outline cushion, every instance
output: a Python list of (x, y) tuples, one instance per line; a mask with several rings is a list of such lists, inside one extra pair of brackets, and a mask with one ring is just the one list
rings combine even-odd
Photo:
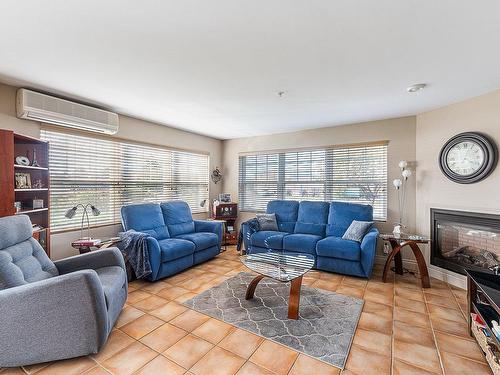
[(298, 233), (318, 235), (323, 237), (325, 234), (325, 230), (328, 218), (329, 208), (329, 204), (326, 202), (320, 202), (302, 201), (299, 206), (297, 222), (294, 229), (294, 233)]
[(319, 256), (336, 258), (353, 261), (359, 261), (361, 252), (360, 244), (358, 242), (349, 240), (345, 240), (339, 237), (332, 237), (330, 236), (318, 241), (316, 251), (317, 255)]
[(117, 266), (109, 266), (95, 269), (100, 281), (103, 288), (104, 293), (106, 302), (108, 308), (112, 305), (115, 298), (119, 296), (120, 292), (123, 287), (126, 280), (126, 273), (121, 267)]
[(180, 235), (176, 237), (182, 239), (190, 241), (195, 244), (195, 251), (203, 250), (213, 246), (217, 246), (219, 241), (218, 237), (215, 233), (207, 232), (195, 232), (197, 233), (192, 233)]
[(195, 250), (195, 244), (190, 241), (182, 239), (173, 239), (172, 238), (158, 241), (161, 252), (161, 261), (165, 262), (183, 257), (189, 255), (193, 254)]
[(275, 213), (270, 213), (272, 214), (257, 214), (256, 217), (259, 224), (259, 230), (262, 231), (278, 231), (278, 226)]
[(171, 201), (169, 202), (165, 202), (160, 204), (163, 215), (164, 220), (168, 228), (171, 237), (176, 237), (181, 234), (192, 233), (195, 231), (195, 227), (190, 208), (186, 202), (182, 201)]
[(360, 221), (354, 220), (348, 228), (342, 237), (342, 239), (356, 241), (361, 243), (365, 235), (370, 229), (374, 223), (371, 221)]
[(331, 202), (328, 217), (328, 224), (326, 230), (326, 236), (342, 237), (345, 232), (352, 222), (353, 220), (364, 221), (373, 221), (373, 209), (371, 205), (343, 202)]
[(290, 200), (274, 200), (267, 203), (266, 213), (275, 213), (279, 231), (293, 233), (298, 213), (299, 202)]
[(323, 238), (320, 236), (309, 234), (289, 234), (283, 238), (283, 249), (287, 251), (306, 253), (312, 254), (316, 254), (316, 243)]
[(135, 204), (124, 206), (121, 209), (122, 224), (125, 230), (130, 230), (132, 229), (136, 231), (146, 233), (158, 240), (169, 238), (170, 236), (164, 220), (160, 205), (155, 203), (144, 203), (140, 204)]
[(252, 246), (256, 246), (265, 248), (278, 249), (283, 249), (283, 237), (290, 234), (286, 232), (274, 231), (260, 231), (254, 233), (250, 238), (250, 242)]

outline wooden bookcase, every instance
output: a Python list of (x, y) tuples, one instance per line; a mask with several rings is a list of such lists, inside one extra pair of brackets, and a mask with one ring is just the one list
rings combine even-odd
[[(217, 220), (224, 220), (227, 224), (224, 226), (225, 232), (223, 235), (223, 245), (237, 245), (237, 232), (234, 230), (236, 221), (238, 217), (238, 209), (236, 203), (221, 203), (213, 208), (213, 218)], [(229, 230), (232, 226), (233, 230)]]
[[(29, 216), (33, 224), (37, 226), (34, 230), (33, 237), (38, 240), (50, 257), (50, 193), (49, 158), (49, 146), (48, 142), (15, 133), (9, 130), (0, 130), (0, 217), (21, 214), (25, 214)], [(16, 186), (16, 177), (20, 174), (29, 175), (31, 186)], [(26, 156), (30, 161), (30, 165), (26, 166), (16, 164), (15, 159), (19, 156)], [(43, 208), (33, 208), (33, 199), (43, 200)], [(38, 166), (33, 166), (33, 158), (35, 152)], [(22, 209), (16, 209), (15, 202), (20, 202)]]

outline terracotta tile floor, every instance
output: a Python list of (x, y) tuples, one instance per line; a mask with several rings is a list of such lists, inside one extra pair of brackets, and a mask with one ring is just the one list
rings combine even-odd
[[(249, 271), (239, 262), (234, 246), (215, 259), (177, 275), (155, 283), (137, 281), (131, 282), (128, 301), (106, 346), (99, 354), (75, 359), (14, 369), (0, 369), (0, 375), (15, 374), (138, 374), (253, 375), (266, 374), (299, 375), (312, 374), (319, 375), (340, 374), (338, 369), (290, 349), (184, 307), (181, 303), (240, 271)], [(381, 281), (382, 267), (377, 264), (371, 281), (313, 270), (304, 279), (304, 284), (365, 299), (365, 304), (343, 375), (392, 374), (396, 375), (419, 374), (491, 374), (477, 345), (468, 335), (465, 317), (466, 293), (433, 278), (431, 290), (422, 290), (418, 279), (411, 275), (392, 277), (388, 284)]]

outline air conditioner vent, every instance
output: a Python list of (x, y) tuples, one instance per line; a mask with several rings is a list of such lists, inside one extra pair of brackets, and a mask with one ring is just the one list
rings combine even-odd
[(25, 119), (30, 119), (53, 124), (102, 133), (111, 134), (115, 134), (118, 130), (119, 122), (118, 115), (115, 113), (88, 106), (40, 93), (25, 89), (19, 89), (17, 93), (17, 117)]

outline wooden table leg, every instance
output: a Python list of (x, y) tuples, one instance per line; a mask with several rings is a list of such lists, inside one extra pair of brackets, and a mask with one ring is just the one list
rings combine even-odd
[(401, 246), (396, 241), (395, 243), (395, 247), (392, 240), (390, 245), (393, 245), (393, 249), (389, 255), (386, 261), (384, 268), (383, 276), (382, 278), (383, 282), (387, 282), (387, 276), (390, 270), (392, 260), (397, 254), (400, 260), (401, 258), (401, 269), (402, 267), (402, 261), (400, 252), (401, 250)]
[(258, 275), (251, 281), (247, 288), (245, 299), (248, 300), (253, 298), (256, 287), (258, 284), (264, 277), (263, 275)]
[(291, 281), (289, 301), (288, 318), (297, 320), (298, 316), (300, 300), (300, 293), (302, 281), (302, 276), (301, 276)]
[(408, 244), (412, 250), (416, 259), (418, 265), (419, 271), (421, 278), (421, 283), (423, 288), (430, 288), (430, 280), (426, 263), (423, 255), (419, 247), (416, 243), (412, 241), (408, 241), (408, 242), (404, 244)]
[[(400, 275), (403, 275), (403, 269), (402, 256), (400, 251), (399, 251), (395, 254), (394, 258), (395, 266), (395, 272)], [(393, 250), (396, 249), (399, 245), (398, 241), (390, 240), (391, 246)]]

